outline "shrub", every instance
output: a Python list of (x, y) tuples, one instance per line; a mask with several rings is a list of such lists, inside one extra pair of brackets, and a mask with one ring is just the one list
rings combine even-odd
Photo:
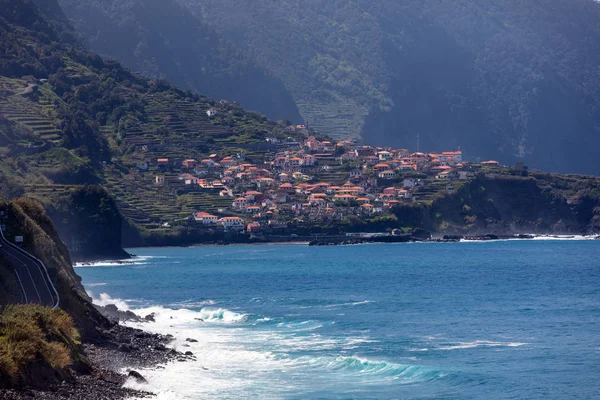
[(64, 369), (72, 363), (72, 353), (79, 343), (79, 335), (70, 316), (60, 309), (52, 309), (36, 305), (14, 305), (6, 308), (0, 314), (0, 375), (7, 377), (13, 384), (17, 382), (22, 371), (32, 362), (41, 360), (54, 369)]

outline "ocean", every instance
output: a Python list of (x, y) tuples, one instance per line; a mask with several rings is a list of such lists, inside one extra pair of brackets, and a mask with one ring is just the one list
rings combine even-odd
[(377, 244), (334, 247), (311, 247), (304, 245), (230, 246), (128, 249), (136, 256), (133, 264), (101, 263), (76, 269), (88, 291), (99, 305), (113, 303), (143, 316), (155, 312), (156, 323), (128, 324), (153, 332), (175, 335), (174, 349), (193, 352), (198, 361), (174, 363), (140, 372), (151, 382), (147, 386), (129, 382), (129, 386), (155, 392), (160, 399), (600, 399), (600, 240), (520, 240), (489, 242)]

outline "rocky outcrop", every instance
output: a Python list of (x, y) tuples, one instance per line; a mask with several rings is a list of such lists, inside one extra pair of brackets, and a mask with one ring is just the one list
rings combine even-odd
[(401, 227), (421, 227), (438, 234), (469, 236), (531, 234), (597, 234), (600, 230), (600, 198), (590, 190), (585, 191), (573, 198), (565, 198), (558, 189), (563, 184), (552, 180), (560, 179), (554, 175), (541, 175), (536, 177), (506, 176), (488, 177), (481, 175), (472, 181), (465, 183), (457, 191), (439, 198), (430, 205), (403, 205), (393, 210)]
[(77, 261), (116, 259), (128, 258), (129, 254), (124, 251), (121, 244), (121, 226), (123, 219), (112, 196), (101, 186), (90, 185), (78, 188), (48, 204), (48, 214), (54, 223), (59, 236), (63, 239), (69, 250), (72, 257)]

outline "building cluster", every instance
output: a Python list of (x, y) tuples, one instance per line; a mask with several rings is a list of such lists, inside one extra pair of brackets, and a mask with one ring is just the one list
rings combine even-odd
[[(305, 141), (292, 148), (283, 148), (258, 165), (246, 161), (243, 155), (214, 155), (202, 160), (186, 159), (179, 163), (178, 182), (192, 190), (206, 190), (231, 199), (230, 207), (220, 208), (217, 216), (200, 209), (193, 215), (193, 219), (204, 226), (211, 227), (219, 226), (226, 230), (244, 230), (252, 232), (285, 228), (290, 221), (317, 222), (340, 220), (349, 215), (369, 217), (385, 212), (404, 203), (413, 202), (420, 191), (436, 181), (468, 180), (474, 176), (473, 165), (463, 161), (462, 151), (448, 151), (440, 153), (411, 152), (405, 149), (394, 149), (360, 145), (352, 140), (338, 141), (320, 140), (310, 135)], [(164, 169), (165, 173), (174, 167), (167, 158), (159, 158), (156, 163)], [(156, 184), (165, 184), (165, 174), (158, 174), (155, 178)], [(477, 165), (499, 165), (494, 160)], [(336, 185), (330, 181), (345, 182)]]

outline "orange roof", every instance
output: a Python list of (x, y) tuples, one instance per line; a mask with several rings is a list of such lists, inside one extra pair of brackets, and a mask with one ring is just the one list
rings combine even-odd
[(195, 216), (200, 218), (203, 217), (215, 217), (215, 216), (209, 213), (205, 212), (198, 212), (194, 214), (197, 215)]
[(373, 206), (372, 204), (364, 204), (362, 205), (361, 206), (361, 207), (370, 208), (374, 207)]
[(357, 201), (370, 201), (370, 200), (369, 198), (361, 197), (362, 198), (358, 198)]
[(157, 162), (167, 162), (170, 160), (167, 158), (159, 158), (158, 157)]
[(247, 201), (246, 198), (240, 197), (238, 198), (236, 198), (235, 201)]

